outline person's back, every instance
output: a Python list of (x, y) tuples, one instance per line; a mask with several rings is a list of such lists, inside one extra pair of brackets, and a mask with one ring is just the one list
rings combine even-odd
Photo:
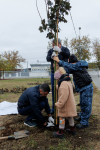
[(34, 103), (35, 98), (33, 101), (34, 96), (35, 97), (39, 97), (40, 93), (39, 95), (39, 86), (34, 86), (36, 87), (31, 87), (26, 89), (19, 98), (18, 103), (18, 107), (21, 107), (19, 108), (27, 106), (33, 103)]
[(92, 78), (91, 77), (87, 71), (87, 69), (86, 68), (82, 68), (82, 70), (78, 70), (73, 72), (72, 75), (73, 73), (73, 80), (74, 80), (76, 85), (77, 85), (78, 88), (80, 88), (84, 87), (88, 85), (92, 82)]
[[(84, 60), (78, 61), (77, 57), (73, 54), (72, 54), (69, 59), (69, 67), (68, 69), (70, 70), (69, 73), (72, 74), (73, 74), (73, 78), (75, 86), (77, 92), (84, 90), (89, 84), (90, 86), (90, 84), (92, 81), (92, 79), (87, 70), (88, 68), (88, 63), (85, 61)], [(72, 64), (72, 66), (70, 66), (71, 62)]]

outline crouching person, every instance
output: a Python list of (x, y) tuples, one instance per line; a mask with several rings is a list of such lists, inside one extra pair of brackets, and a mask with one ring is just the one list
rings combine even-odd
[(45, 126), (49, 126), (50, 124), (46, 122), (45, 118), (42, 113), (42, 110), (45, 109), (46, 113), (47, 113), (49, 118), (48, 119), (49, 122), (53, 122), (54, 124), (54, 119), (52, 117), (50, 113), (50, 108), (47, 97), (48, 93), (50, 92), (50, 88), (48, 84), (43, 84), (33, 87), (28, 88), (23, 92), (18, 101), (18, 111), (20, 115), (24, 115), (28, 117), (26, 119), (24, 123), (24, 124), (30, 127), (33, 127), (37, 125), (37, 124)]
[[(71, 80), (68, 74), (66, 74), (66, 72), (63, 67), (59, 67), (59, 69), (55, 72), (54, 77), (57, 81), (58, 79), (58, 102), (55, 103), (55, 107), (56, 106), (58, 110), (59, 122), (59, 128), (58, 132), (54, 132), (53, 135), (55, 137), (62, 138), (64, 135), (64, 129), (68, 131), (73, 134), (75, 134), (74, 119), (74, 118), (72, 117), (77, 116), (76, 107), (73, 91), (72, 84), (71, 85)], [(65, 118), (67, 118), (69, 123), (69, 128), (67, 129), (65, 129)]]

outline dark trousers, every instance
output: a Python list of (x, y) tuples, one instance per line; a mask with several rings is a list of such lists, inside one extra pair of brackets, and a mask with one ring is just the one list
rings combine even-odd
[[(33, 109), (35, 109), (31, 106), (33, 105), (30, 105), (25, 107), (19, 108), (18, 107), (18, 111), (20, 115), (23, 115), (28, 116), (25, 121), (29, 121), (33, 119), (36, 119)], [(39, 107), (41, 112), (45, 107), (45, 102), (43, 101), (41, 103), (40, 101)]]

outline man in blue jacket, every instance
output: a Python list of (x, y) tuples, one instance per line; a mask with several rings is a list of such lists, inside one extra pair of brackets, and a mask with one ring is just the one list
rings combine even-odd
[(58, 39), (58, 49), (56, 45), (55, 47), (56, 44), (54, 39), (52, 42), (52, 44), (53, 48), (48, 51), (47, 56), (46, 58), (48, 62), (51, 62), (51, 80), (52, 94), (52, 106), (51, 113), (54, 113), (54, 63), (53, 56), (55, 55), (55, 51), (58, 52), (58, 57), (59, 59), (64, 61), (67, 62), (68, 62), (68, 59), (70, 55), (70, 52), (68, 48), (63, 46), (62, 47), (61, 41), (62, 40)]
[(81, 122), (80, 123), (75, 125), (77, 126), (76, 127), (80, 129), (83, 128), (88, 127), (89, 123), (88, 122), (91, 114), (92, 108), (93, 89), (93, 86), (91, 82), (92, 82), (91, 76), (89, 75), (87, 71), (88, 65), (89, 64), (85, 61), (84, 60), (78, 61), (77, 57), (73, 54), (69, 57), (69, 63), (67, 62), (62, 61), (57, 57), (53, 57), (53, 58), (57, 63), (58, 61), (58, 64), (64, 67), (67, 73), (72, 74), (73, 74), (73, 79), (75, 86), (76, 92), (79, 92), (80, 94), (80, 103), (81, 111), (79, 115), (79, 118), (76, 120)]
[(36, 126), (37, 123), (43, 125), (43, 126), (47, 126), (47, 123), (44, 116), (43, 116), (41, 112), (44, 108), (46, 112), (47, 113), (49, 118), (49, 122), (54, 122), (53, 118), (51, 116), (50, 111), (50, 107), (48, 101), (47, 96), (50, 91), (50, 88), (48, 84), (43, 84), (33, 87), (28, 88), (23, 92), (18, 101), (18, 111), (20, 115), (26, 115), (28, 116), (25, 121), (24, 124), (30, 127)]

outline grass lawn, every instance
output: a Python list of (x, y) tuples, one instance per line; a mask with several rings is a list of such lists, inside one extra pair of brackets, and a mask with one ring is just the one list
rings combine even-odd
[[(0, 116), (0, 126), (4, 126), (6, 128), (1, 130), (0, 131), (0, 136), (7, 136), (12, 134), (16, 131), (24, 130), (25, 129), (29, 131), (30, 133), (28, 137), (16, 140), (0, 140), (0, 150), (100, 150), (100, 117), (99, 112), (100, 114), (100, 91), (94, 86), (93, 105), (92, 110), (92, 114), (89, 121), (90, 125), (88, 128), (82, 129), (80, 130), (76, 129), (76, 135), (73, 136), (65, 132), (65, 138), (63, 139), (59, 139), (53, 138), (52, 133), (57, 129), (55, 128), (46, 129), (37, 127), (31, 128), (28, 127), (23, 124), (24, 122), (25, 117), (18, 115), (12, 115)], [(48, 83), (50, 86), (50, 79), (39, 79), (33, 78), (35, 79), (22, 79), (4, 80), (0, 80), (0, 102), (5, 101), (13, 102), (17, 102), (19, 97), (21, 94), (23, 89), (40, 84), (46, 82), (44, 83)], [(76, 103), (79, 103), (79, 96), (76, 92), (75, 95)], [(50, 105), (51, 105), (51, 94), (49, 94), (48, 97)], [(80, 107), (78, 106), (77, 105), (77, 109), (78, 113), (80, 111)]]

